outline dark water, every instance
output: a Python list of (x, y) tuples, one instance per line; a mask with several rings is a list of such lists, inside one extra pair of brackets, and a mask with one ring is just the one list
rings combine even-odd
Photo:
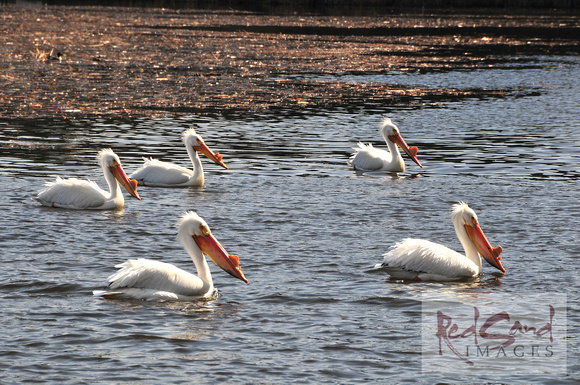
[[(349, 383), (482, 382), (572, 384), (580, 381), (578, 343), (579, 293), (577, 268), (580, 254), (578, 202), (580, 183), (580, 65), (577, 58), (539, 57), (534, 68), (422, 74), (395, 74), (371, 79), (392, 84), (522, 90), (526, 97), (475, 99), (409, 109), (390, 109), (372, 106), (351, 111), (305, 111), (300, 115), (282, 112), (253, 117), (220, 116), (124, 121), (5, 121), (0, 123), (2, 217), (0, 301), (0, 383)], [(568, 296), (568, 374), (527, 375), (508, 366), (503, 372), (477, 376), (446, 374), (425, 379), (421, 374), (421, 296), (504, 294), (519, 296), (546, 292)], [(87, 212), (43, 208), (31, 199), (54, 175), (89, 177), (106, 186), (94, 156), (102, 147), (114, 147), (128, 173), (140, 166), (142, 154), (189, 165), (179, 134), (194, 122), (210, 147), (222, 153), (230, 170), (223, 170), (205, 160), (206, 186), (200, 189), (140, 189), (142, 201), (127, 198), (123, 212)], [(193, 264), (176, 240), (175, 222), (184, 211), (193, 209), (204, 217), (221, 243), (240, 258), (242, 269), (251, 283), (247, 286), (210, 265), (221, 297), (205, 303), (158, 303), (104, 300), (92, 297), (92, 290), (101, 289), (117, 263), (136, 257), (159, 259), (193, 271)], [(422, 237), (462, 250), (448, 217), (449, 206), (460, 199), (474, 208), (491, 243), (503, 247), (504, 276), (485, 264), (485, 274), (473, 282), (451, 283), (398, 283), (372, 268), (389, 246), (404, 237)], [(409, 144), (418, 146), (422, 170), (406, 158), (407, 171), (398, 178), (378, 173), (357, 176), (345, 163), (357, 140), (382, 146), (377, 126), (384, 115), (392, 118)]]

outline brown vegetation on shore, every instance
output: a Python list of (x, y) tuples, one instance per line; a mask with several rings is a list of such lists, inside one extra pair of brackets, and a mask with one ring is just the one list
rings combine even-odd
[(405, 14), (369, 17), (269, 16), (237, 12), (212, 12), (134, 8), (45, 6), (41, 7), (1, 6), (0, 13), (0, 118), (31, 117), (57, 117), (72, 118), (80, 116), (129, 117), (225, 112), (259, 112), (275, 108), (288, 109), (354, 107), (364, 104), (413, 106), (466, 97), (501, 97), (506, 90), (473, 89), (469, 90), (422, 88), (407, 88), (382, 82), (359, 81), (357, 75), (376, 75), (405, 71), (433, 71), (466, 70), (526, 64), (526, 56), (538, 54), (578, 54), (579, 19), (575, 16), (557, 15), (483, 15)]

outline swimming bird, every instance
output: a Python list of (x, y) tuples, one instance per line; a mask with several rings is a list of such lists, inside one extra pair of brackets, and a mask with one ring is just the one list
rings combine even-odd
[(246, 279), (239, 266), (239, 259), (236, 255), (229, 255), (213, 235), (207, 223), (192, 210), (184, 214), (179, 221), (178, 239), (192, 259), (197, 271), (197, 276), (168, 263), (147, 259), (137, 259), (129, 260), (116, 266), (119, 270), (108, 278), (109, 284), (106, 291), (94, 291), (93, 295), (108, 298), (130, 298), (148, 300), (180, 300), (189, 301), (211, 296), (215, 292), (211, 272), (203, 253), (207, 254), (218, 266), (231, 275), (247, 283)]
[(481, 229), (475, 212), (464, 202), (460, 202), (452, 206), (451, 218), (458, 238), (467, 254), (463, 255), (442, 245), (421, 239), (404, 239), (392, 247), (384, 256), (384, 262), (374, 267), (384, 269), (392, 278), (403, 279), (439, 281), (450, 281), (475, 277), (482, 273), (482, 258), (486, 260), (489, 264), (505, 273), (506, 272), (501, 263), (500, 255), (503, 250), (501, 246), (492, 247)]
[(358, 147), (352, 148), (356, 151), (351, 156), (348, 163), (352, 165), (355, 170), (364, 172), (369, 171), (404, 172), (405, 168), (404, 160), (401, 156), (397, 147), (398, 145), (418, 166), (423, 167), (416, 156), (418, 151), (417, 147), (409, 147), (403, 139), (397, 126), (389, 118), (385, 118), (380, 125), (380, 134), (384, 139), (388, 147), (389, 151), (377, 149), (371, 144), (365, 145), (359, 141)]
[(58, 176), (54, 182), (47, 182), (44, 190), (40, 191), (36, 198), (44, 206), (73, 209), (116, 209), (124, 207), (124, 198), (120, 188), (119, 184), (133, 196), (138, 199), (142, 200), (137, 192), (137, 182), (134, 180), (129, 180), (121, 165), (119, 157), (110, 149), (103, 149), (98, 152), (97, 158), (109, 187), (109, 192), (103, 190), (94, 181), (71, 178), (65, 179)]
[(193, 170), (182, 167), (173, 163), (160, 161), (156, 159), (151, 159), (143, 158), (145, 162), (143, 166), (131, 174), (130, 177), (137, 180), (140, 185), (158, 187), (173, 187), (196, 186), (203, 186), (204, 182), (204, 176), (202, 164), (197, 152), (202, 153), (217, 164), (227, 169), (229, 168), (222, 162), (223, 156), (210, 150), (200, 135), (195, 132), (194, 128), (190, 128), (182, 133), (182, 138), (189, 156), (193, 165)]

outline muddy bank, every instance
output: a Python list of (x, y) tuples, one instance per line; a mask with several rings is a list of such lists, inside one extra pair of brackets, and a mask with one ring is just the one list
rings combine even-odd
[(503, 97), (517, 90), (404, 88), (383, 83), (353, 81), (352, 75), (380, 74), (395, 71), (446, 71), (535, 65), (530, 55), (579, 54), (580, 19), (574, 15), (485, 15), (403, 14), (375, 17), (339, 17), (265, 16), (251, 13), (96, 7), (37, 7), (1, 6), (0, 14), (0, 118), (134, 117), (239, 112), (255, 113), (278, 108), (299, 110), (367, 105), (392, 105), (409, 106), (439, 103), (460, 98)]

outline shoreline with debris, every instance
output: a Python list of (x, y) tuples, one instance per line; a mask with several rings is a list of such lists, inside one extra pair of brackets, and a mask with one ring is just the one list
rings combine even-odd
[(130, 118), (223, 113), (258, 113), (279, 109), (351, 108), (363, 105), (406, 106), (433, 104), (465, 98), (503, 97), (513, 90), (406, 87), (366, 79), (397, 72), (461, 71), (534, 65), (533, 55), (577, 55), (580, 51), (580, 18), (565, 13), (491, 15), (412, 13), (366, 17), (328, 16), (277, 16), (231, 11), (213, 11), (136, 8), (46, 6), (41, 7), (1, 6), (0, 10), (1, 32), (0, 119), (25, 118), (56, 118), (73, 119), (79, 117)]

